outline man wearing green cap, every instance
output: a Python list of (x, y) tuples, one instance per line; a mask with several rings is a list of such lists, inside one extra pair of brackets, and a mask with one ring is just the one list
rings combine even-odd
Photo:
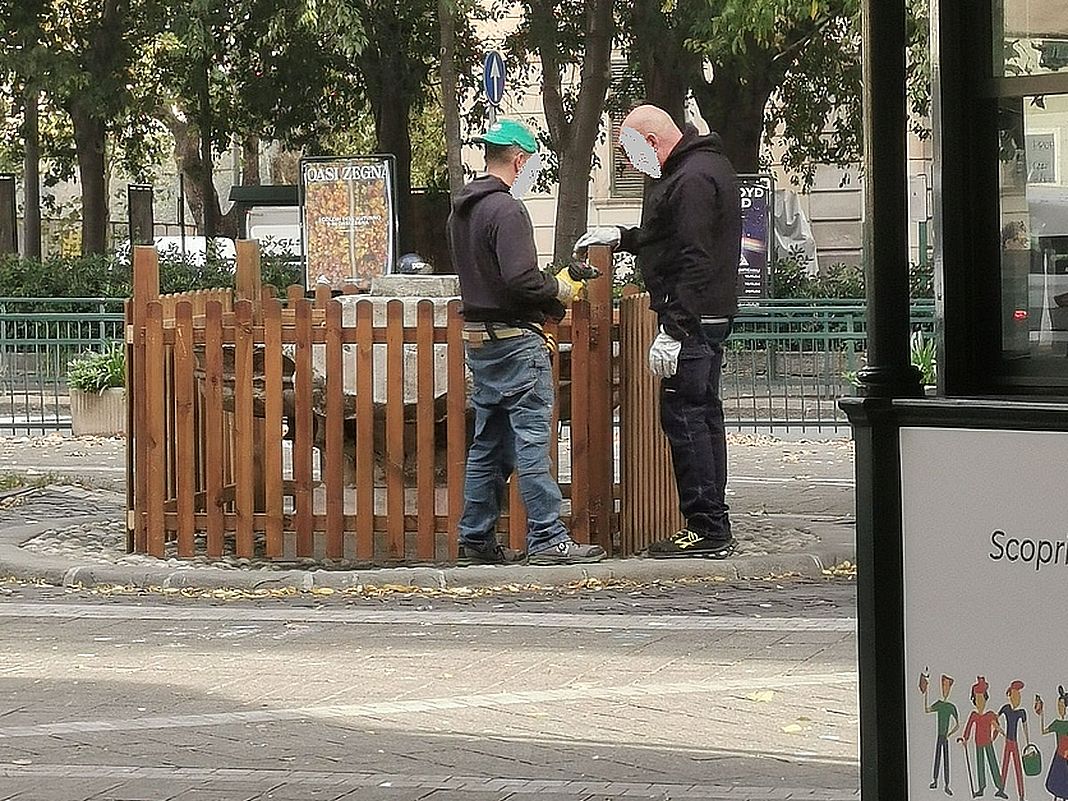
[(601, 547), (576, 543), (560, 519), (561, 492), (550, 472), (550, 439), (554, 389), (549, 352), (541, 326), (546, 320), (563, 318), (566, 303), (582, 291), (583, 282), (571, 278), (566, 268), (554, 277), (539, 271), (531, 221), (523, 203), (511, 191), (517, 183), (528, 184), (538, 145), (532, 132), (520, 122), (502, 118), (475, 140), (485, 145), (486, 170), (455, 196), (448, 224), (449, 249), (460, 280), (468, 367), (473, 377), (472, 403), (475, 413), (474, 438), (468, 456), (464, 491), (465, 507), (458, 526), (462, 557), (465, 561), (485, 564), (514, 562), (523, 559), (523, 554), (500, 546), (495, 536), (506, 479), (516, 469), (528, 520), (527, 557), (532, 565), (599, 561), (606, 556)]

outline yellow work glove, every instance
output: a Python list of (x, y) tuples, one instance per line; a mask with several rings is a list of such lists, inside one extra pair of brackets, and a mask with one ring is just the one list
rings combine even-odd
[(579, 299), (585, 297), (586, 285), (586, 281), (580, 278), (574, 278), (570, 265), (564, 267), (555, 275), (558, 285), (557, 298), (562, 302), (566, 302)]

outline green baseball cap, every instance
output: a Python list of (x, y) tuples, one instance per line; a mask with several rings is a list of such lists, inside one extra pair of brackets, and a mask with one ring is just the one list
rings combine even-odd
[(479, 136), (475, 137), (475, 142), (500, 146), (517, 146), (526, 152), (532, 154), (537, 151), (537, 143), (534, 135), (528, 127), (519, 121), (508, 119), (500, 119), (492, 124), (485, 132)]

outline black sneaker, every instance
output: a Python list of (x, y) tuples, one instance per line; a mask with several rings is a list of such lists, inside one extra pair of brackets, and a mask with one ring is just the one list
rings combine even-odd
[(715, 559), (724, 559), (729, 557), (734, 553), (737, 541), (732, 538), (725, 542), (707, 537), (689, 529), (683, 528), (671, 538), (652, 543), (647, 550), (647, 556), (654, 558), (669, 558), (692, 557)]
[(569, 539), (545, 549), (531, 554), (528, 558), (528, 563), (534, 565), (570, 564), (579, 563), (591, 563), (598, 562), (606, 558), (606, 552), (601, 546), (581, 544)]
[(461, 544), (459, 548), (458, 564), (465, 565), (512, 564), (522, 562), (525, 558), (525, 552), (509, 548), (496, 544), (483, 548)]

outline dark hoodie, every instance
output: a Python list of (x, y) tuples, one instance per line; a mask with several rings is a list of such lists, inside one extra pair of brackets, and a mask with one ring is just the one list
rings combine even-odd
[(486, 175), (471, 181), (455, 198), (447, 227), (452, 260), (459, 277), (465, 319), (470, 321), (510, 323), (521, 322), (544, 322), (548, 318), (558, 320), (563, 317), (564, 308), (557, 298), (558, 281), (538, 269), (532, 225), (524, 204), (510, 195), (508, 186), (496, 176)]
[(666, 333), (680, 341), (698, 331), (700, 317), (731, 317), (737, 313), (737, 287), (741, 240), (741, 214), (737, 174), (723, 151), (719, 135), (700, 136), (692, 125), (687, 125), (683, 137), (670, 154), (643, 207), (640, 228), (622, 229), (620, 249), (636, 254), (651, 302)]

